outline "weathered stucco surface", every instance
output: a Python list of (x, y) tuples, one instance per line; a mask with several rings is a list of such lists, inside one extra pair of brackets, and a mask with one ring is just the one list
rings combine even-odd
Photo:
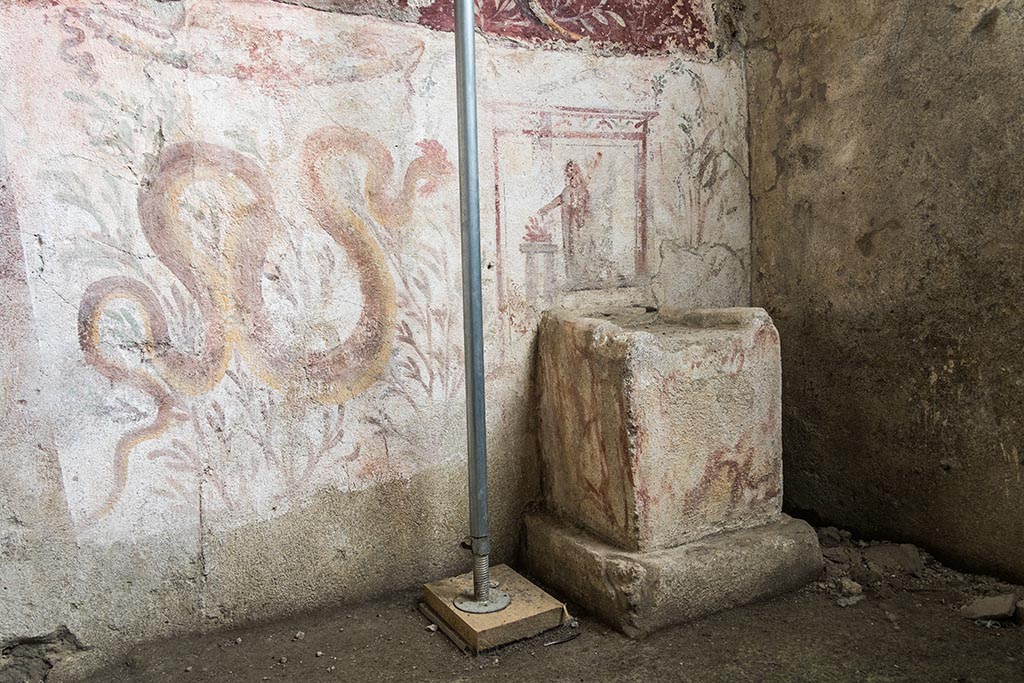
[(1024, 241), (1024, 3), (1014, 0), (982, 2), (763, 0), (749, 4), (748, 41), (755, 258), (754, 303), (770, 310), (783, 339), (785, 478), (788, 504), (873, 537), (911, 540), (960, 565), (1024, 579), (1024, 410), (1021, 399), (1024, 357), (1021, 353)]
[(700, 310), (683, 313), (649, 312), (639, 308), (580, 313), (559, 309), (546, 313), (541, 323), (538, 344), (539, 443), (544, 494), (548, 507), (623, 549), (646, 551), (672, 547), (722, 531), (763, 525), (778, 518), (782, 508), (781, 377), (778, 335), (769, 317), (759, 309)]
[[(0, 261), (3, 468), (0, 491), (0, 642), (69, 628), (99, 658), (132, 641), (246, 621), (353, 599), (465, 570), (465, 491), (454, 86), (452, 35), (413, 24), (271, 2), (80, 2), (0, 3)], [(590, 299), (687, 307), (747, 305), (749, 297), (749, 206), (743, 69), (732, 56), (714, 62), (689, 50), (646, 56), (606, 56), (585, 49), (541, 50), (483, 38), (480, 47), (484, 251), (493, 497), (492, 523), (498, 561), (513, 554), (524, 505), (538, 496), (530, 382), (537, 321), (547, 307)]]
[(532, 574), (628, 635), (640, 637), (667, 626), (796, 589), (818, 576), (823, 561), (814, 530), (805, 522), (782, 516), (781, 379), (779, 336), (768, 315), (759, 308), (688, 310), (614, 309), (606, 307), (584, 312), (556, 308), (544, 314), (539, 328), (537, 382), (543, 510), (526, 517), (525, 560)]

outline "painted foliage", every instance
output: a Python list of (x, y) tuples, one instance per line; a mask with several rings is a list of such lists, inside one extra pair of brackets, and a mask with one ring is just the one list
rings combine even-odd
[[(267, 298), (282, 297), (302, 307), (315, 302), (281, 280), (289, 277), (281, 260), (270, 253), (273, 241), (288, 230), (274, 206), (270, 185), (258, 165), (236, 152), (212, 145), (184, 143), (163, 148), (153, 177), (138, 198), (139, 221), (148, 245), (162, 265), (174, 276), (178, 301), (191, 303), (203, 329), (201, 345), (190, 353), (176, 349), (160, 299), (143, 280), (114, 275), (89, 284), (79, 308), (79, 340), (87, 362), (114, 383), (127, 385), (150, 396), (158, 409), (152, 423), (125, 434), (115, 448), (113, 492), (94, 515), (103, 516), (118, 502), (127, 481), (129, 460), (135, 448), (164, 434), (173, 420), (188, 417), (173, 394), (205, 395), (226, 378), (233, 355), (241, 359), (246, 371), (292, 400), (341, 405), (379, 381), (392, 355), (397, 321), (396, 286), (380, 243), (354, 209), (328, 196), (321, 169), (334, 156), (354, 155), (366, 160), (368, 168), (364, 189), (369, 216), (384, 230), (401, 230), (411, 219), (416, 194), (430, 194), (453, 170), (445, 152), (435, 140), (420, 142), (422, 154), (410, 163), (398, 188), (389, 188), (393, 159), (383, 144), (357, 130), (327, 126), (306, 138), (302, 157), (303, 189), (315, 223), (334, 243), (304, 256), (303, 263), (320, 272), (319, 295), (330, 301), (338, 256), (348, 259), (351, 278), (360, 291), (361, 305), (349, 332), (340, 340), (337, 326), (327, 323), (311, 324), (301, 338), (294, 337), (303, 321), (296, 320), (282, 338), (270, 318)], [(216, 200), (227, 210), (207, 241), (196, 243), (181, 220), (184, 212), (205, 219), (203, 204), (186, 205), (191, 188), (203, 182), (218, 186), (213, 191), (226, 193)], [(144, 367), (134, 369), (103, 350), (102, 325), (116, 305), (138, 334), (119, 338), (137, 347)], [(136, 310), (125, 316), (125, 303)], [(294, 245), (295, 235), (284, 237)]]
[[(711, 46), (710, 24), (704, 3), (697, 0), (476, 0), (478, 23), (485, 32), (529, 42), (559, 42), (576, 43), (585, 39), (598, 46), (612, 47), (639, 53), (655, 51), (676, 50), (699, 54), (707, 52)], [(431, 27), (452, 30), (453, 0), (435, 0), (421, 10), (420, 22)]]
[[(474, 0), (478, 26), (483, 33), (527, 43), (558, 47), (583, 43), (603, 49), (640, 54), (675, 51), (702, 56), (711, 52), (714, 46), (712, 33), (714, 16), (711, 0)], [(341, 12), (376, 14), (419, 23), (434, 29), (449, 31), (453, 29), (453, 0), (282, 0), (290, 3)]]
[[(197, 0), (187, 3), (62, 2), (4, 6), (1, 123), (17, 197), (21, 243), (43, 376), (39, 392), (51, 421), (70, 515), (80, 533), (100, 542), (158, 533), (165, 528), (237, 526), (279, 514), (326, 489), (352, 492), (463, 458), (462, 357), (454, 85), (450, 38), (423, 28), (263, 1), (222, 3)], [(494, 459), (525, 458), (531, 353), (539, 314), (567, 297), (608, 293), (655, 301), (668, 296), (726, 304), (744, 301), (747, 263), (746, 198), (742, 167), (727, 160), (745, 158), (739, 70), (686, 64), (670, 58), (599, 58), (585, 54), (482, 45), (481, 68), (481, 89), (485, 296)], [(531, 3), (513, 8), (536, 17), (541, 9), (568, 32), (605, 24), (577, 3)], [(593, 6), (619, 32), (641, 15), (610, 2)], [(699, 155), (714, 161), (714, 178), (694, 178)], [(707, 250), (728, 255), (732, 269), (715, 271)], [(700, 266), (692, 271), (676, 268), (675, 249)]]

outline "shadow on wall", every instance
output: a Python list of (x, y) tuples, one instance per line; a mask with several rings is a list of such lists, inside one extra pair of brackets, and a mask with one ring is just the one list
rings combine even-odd
[(1024, 6), (1019, 2), (937, 4), (917, 1), (848, 3), (768, 2), (751, 7), (749, 66), (755, 259), (754, 302), (770, 310), (783, 336), (786, 492), (787, 504), (871, 538), (894, 538), (922, 544), (950, 563), (1024, 579), (1024, 510), (1019, 503), (1024, 480), (1024, 451), (1019, 380), (1024, 368), (1018, 342), (1024, 291), (1024, 223), (1017, 188), (1024, 186)]

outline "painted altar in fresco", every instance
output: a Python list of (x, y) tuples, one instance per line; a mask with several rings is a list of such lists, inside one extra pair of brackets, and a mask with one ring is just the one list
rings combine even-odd
[(569, 290), (605, 289), (645, 285), (648, 275), (647, 206), (647, 168), (649, 123), (655, 112), (567, 108), (535, 111), (508, 106), (496, 107), (496, 124), (493, 134), (494, 158), (498, 308), (504, 309), (509, 282), (524, 282), (526, 299), (540, 307), (549, 306), (558, 292)]

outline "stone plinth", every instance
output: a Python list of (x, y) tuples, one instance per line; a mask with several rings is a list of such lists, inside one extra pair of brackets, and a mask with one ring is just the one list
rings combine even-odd
[(648, 552), (623, 551), (549, 514), (530, 514), (526, 519), (528, 568), (532, 575), (630, 637), (640, 637), (671, 625), (795, 590), (818, 576), (822, 568), (822, 559), (815, 531), (804, 522), (783, 515), (768, 525), (709, 536), (678, 547)]
[(712, 310), (670, 315), (632, 308), (589, 315), (560, 310), (545, 314), (539, 340), (540, 439), (547, 513), (527, 518), (527, 561), (532, 573), (630, 636), (641, 636), (662, 627), (795, 589), (815, 577), (823, 566), (816, 536), (808, 524), (781, 515), (781, 378), (779, 336), (767, 313), (759, 309)]
[(635, 309), (586, 316), (562, 310), (547, 313), (542, 323), (539, 344), (540, 434), (546, 499), (550, 508), (621, 548), (635, 550), (667, 548), (716, 532), (762, 525), (775, 519), (781, 511), (781, 376), (779, 338), (768, 314), (759, 309), (710, 310), (672, 316)]

